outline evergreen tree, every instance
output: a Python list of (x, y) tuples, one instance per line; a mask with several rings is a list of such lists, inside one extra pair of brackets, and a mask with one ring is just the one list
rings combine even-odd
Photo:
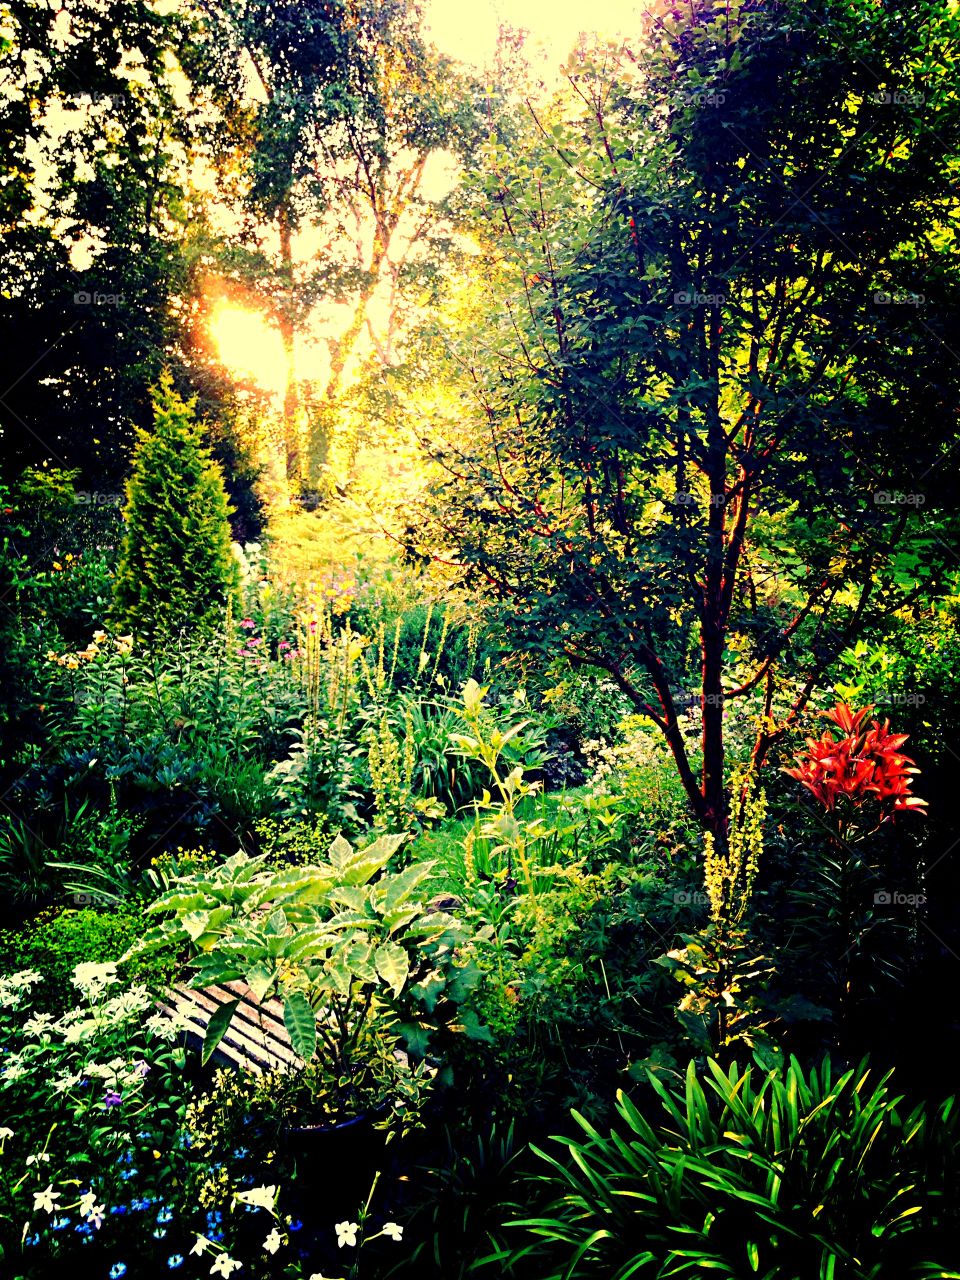
[(165, 373), (153, 392), (154, 430), (139, 432), (132, 476), (128, 482), (124, 540), (115, 585), (115, 623), (143, 636), (170, 636), (198, 623), (214, 623), (239, 586), (239, 569), (230, 547), (229, 509), (221, 470), (202, 443), (201, 432), (194, 415), (194, 401), (184, 401), (175, 391), (170, 373)]

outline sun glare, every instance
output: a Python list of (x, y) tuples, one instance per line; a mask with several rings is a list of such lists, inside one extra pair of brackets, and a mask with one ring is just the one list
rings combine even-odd
[(499, 23), (504, 22), (529, 31), (532, 38), (545, 48), (551, 60), (563, 61), (572, 50), (580, 32), (595, 33), (611, 37), (617, 34), (628, 34), (637, 28), (646, 0), (597, 0), (586, 10), (580, 0), (477, 0), (465, 7), (460, 0), (427, 0), (426, 15), (428, 30), (441, 50), (454, 57), (475, 65), (483, 65), (493, 57)]
[(210, 324), (210, 332), (216, 346), (218, 357), (227, 370), (236, 378), (251, 381), (263, 390), (276, 394), (282, 393), (285, 387), (286, 365), (282, 341), (276, 328), (270, 325), (263, 315), (230, 302), (221, 301), (215, 307)]

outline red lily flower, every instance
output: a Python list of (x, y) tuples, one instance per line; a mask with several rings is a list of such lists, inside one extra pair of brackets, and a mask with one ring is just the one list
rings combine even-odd
[(871, 801), (879, 804), (882, 822), (904, 810), (924, 810), (927, 802), (911, 794), (912, 776), (919, 772), (912, 758), (901, 753), (900, 749), (907, 739), (907, 735), (892, 733), (887, 719), (882, 724), (874, 719), (867, 728), (865, 722), (872, 706), (855, 711), (848, 704), (838, 703), (833, 709), (822, 714), (841, 730), (843, 736), (835, 739), (831, 730), (825, 730), (819, 739), (806, 738), (807, 750), (797, 757), (797, 765), (784, 771), (805, 785), (827, 810), (834, 810), (842, 800), (859, 807)]

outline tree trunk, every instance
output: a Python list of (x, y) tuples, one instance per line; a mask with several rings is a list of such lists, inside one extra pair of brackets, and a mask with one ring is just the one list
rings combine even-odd
[(294, 275), (292, 249), (292, 233), (288, 206), (285, 202), (279, 209), (278, 218), (281, 258), (281, 273), (283, 292), (279, 315), (279, 326), (285, 361), (285, 377), (283, 407), (283, 431), (288, 491), (291, 498), (298, 497), (302, 489), (302, 469), (298, 417), (299, 401), (295, 362)]

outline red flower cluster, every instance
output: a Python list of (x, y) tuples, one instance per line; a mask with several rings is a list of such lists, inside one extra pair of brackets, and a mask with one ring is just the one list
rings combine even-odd
[(888, 722), (871, 721), (869, 729), (863, 726), (872, 706), (856, 711), (846, 704), (838, 703), (833, 709), (824, 713), (845, 735), (836, 740), (830, 730), (825, 730), (819, 740), (807, 738), (807, 751), (797, 757), (797, 766), (784, 771), (798, 780), (829, 810), (833, 810), (842, 796), (857, 806), (875, 800), (881, 807), (881, 822), (894, 816), (897, 811), (926, 808), (926, 802), (911, 794), (911, 776), (919, 772), (912, 759), (899, 751), (908, 736), (892, 733)]

